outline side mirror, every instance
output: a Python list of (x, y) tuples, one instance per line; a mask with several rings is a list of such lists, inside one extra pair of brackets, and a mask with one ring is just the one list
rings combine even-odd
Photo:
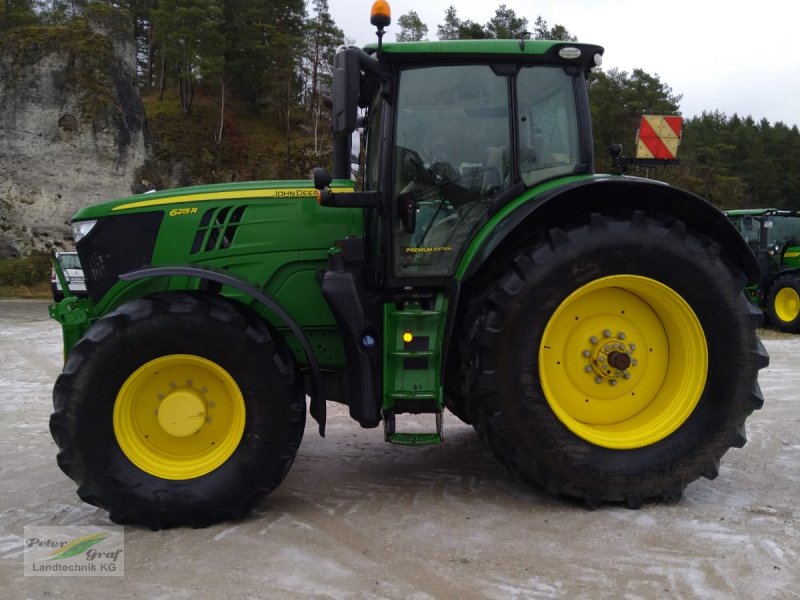
[(330, 173), (325, 169), (321, 167), (317, 167), (312, 170), (313, 184), (315, 189), (319, 190), (323, 190), (327, 189), (330, 185), (332, 181), (332, 177)]
[(360, 63), (358, 51), (351, 48), (345, 48), (336, 53), (334, 57), (334, 74), (332, 108), (332, 120), (334, 136), (348, 135), (355, 130), (357, 123), (360, 80)]
[(624, 163), (624, 160), (622, 156), (623, 148), (622, 144), (612, 144), (608, 149), (608, 154), (611, 156), (612, 162), (610, 173), (621, 175), (627, 171), (627, 167)]

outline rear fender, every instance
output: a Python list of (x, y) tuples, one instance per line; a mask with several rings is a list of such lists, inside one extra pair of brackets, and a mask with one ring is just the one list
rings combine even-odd
[(585, 220), (585, 215), (595, 213), (611, 216), (625, 216), (636, 210), (682, 221), (690, 229), (700, 232), (719, 245), (722, 256), (744, 273), (747, 281), (742, 281), (742, 286), (758, 282), (760, 275), (758, 264), (752, 252), (729, 219), (711, 203), (696, 195), (660, 182), (632, 177), (598, 175), (571, 181), (563, 186), (549, 187), (544, 191), (533, 188), (505, 206), (492, 217), (474, 239), (461, 261), (456, 276), (463, 282), (472, 278), (490, 264), (489, 258), (509, 245), (520, 243), (536, 232)]

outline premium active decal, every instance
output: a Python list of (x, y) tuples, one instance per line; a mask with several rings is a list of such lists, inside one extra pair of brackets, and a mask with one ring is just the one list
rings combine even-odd
[(436, 247), (406, 247), (405, 250), (406, 253), (422, 253), (445, 252), (449, 252), (453, 251), (453, 248), (449, 246), (440, 246)]

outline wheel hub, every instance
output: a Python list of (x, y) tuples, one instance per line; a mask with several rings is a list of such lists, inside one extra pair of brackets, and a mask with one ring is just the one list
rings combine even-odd
[(205, 422), (207, 407), (204, 397), (199, 391), (188, 387), (181, 387), (169, 393), (160, 404), (157, 416), (159, 425), (168, 434), (175, 437), (187, 437), (198, 432)]
[(246, 417), (244, 397), (236, 382), (226, 369), (217, 363), (197, 355), (172, 354), (159, 357), (144, 364), (131, 374), (120, 389), (115, 402), (113, 419), (115, 436), (122, 451), (133, 464), (148, 474), (165, 479), (180, 480), (192, 479), (209, 473), (224, 464), (237, 448), (242, 438)]
[(632, 356), (636, 349), (636, 344), (625, 341), (627, 336), (624, 332), (620, 332), (614, 337), (610, 329), (606, 329), (598, 336), (592, 336), (588, 339), (590, 347), (582, 351), (582, 356), (587, 363), (584, 369), (588, 376), (592, 376), (597, 384), (608, 383), (613, 386), (618, 384), (619, 380), (629, 380), (632, 376), (632, 369), (638, 365), (638, 361)]
[(623, 372), (630, 366), (632, 361), (630, 355), (627, 353), (614, 350), (608, 356), (608, 364), (614, 368), (618, 370)]
[(775, 311), (778, 317), (786, 323), (790, 323), (796, 320), (800, 314), (800, 295), (792, 288), (787, 287), (780, 290), (775, 297)]
[(579, 437), (595, 445), (618, 449), (642, 448), (665, 438), (682, 425), (697, 405), (705, 385), (708, 361), (707, 347), (702, 326), (690, 306), (678, 293), (658, 281), (640, 276), (623, 274), (607, 276), (590, 282), (574, 291), (562, 301), (549, 319), (539, 346), (539, 365), (542, 389), (552, 411), (563, 424)]

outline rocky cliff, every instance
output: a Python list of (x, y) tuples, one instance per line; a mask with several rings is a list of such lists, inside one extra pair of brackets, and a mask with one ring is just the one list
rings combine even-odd
[(79, 208), (105, 199), (130, 195), (137, 182), (137, 174), (147, 157), (145, 113), (136, 87), (136, 50), (129, 20), (125, 15), (98, 4), (91, 4), (83, 18), (61, 26), (17, 29), (4, 33), (0, 39), (0, 256), (19, 256), (35, 249), (71, 247), (70, 217)]

